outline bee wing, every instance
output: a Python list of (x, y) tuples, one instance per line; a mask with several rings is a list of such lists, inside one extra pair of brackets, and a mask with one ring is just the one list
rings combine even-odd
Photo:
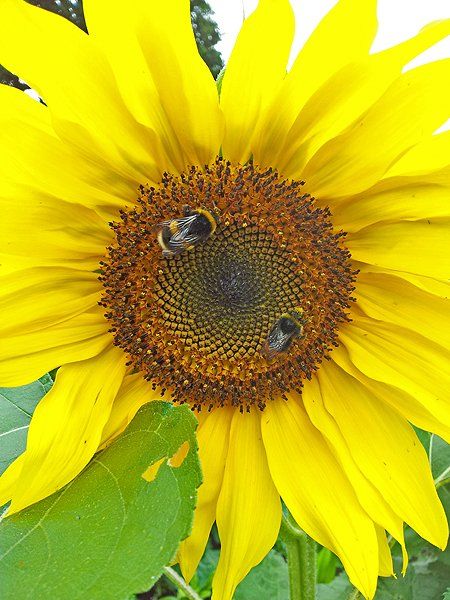
[(291, 336), (282, 332), (279, 327), (276, 327), (269, 335), (263, 347), (263, 352), (268, 359), (269, 360), (273, 359), (276, 355), (284, 350), (287, 342)]
[(176, 222), (179, 228), (179, 230), (172, 238), (176, 235), (182, 235), (180, 234), (186, 235), (192, 223), (196, 218), (196, 215), (191, 215), (189, 216), (167, 220), (153, 225), (151, 229), (155, 231), (161, 230), (164, 227), (168, 227), (171, 223)]

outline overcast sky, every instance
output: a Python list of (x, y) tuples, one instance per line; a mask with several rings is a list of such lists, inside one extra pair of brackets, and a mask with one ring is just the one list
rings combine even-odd
[[(450, 18), (450, 0), (378, 0), (380, 29), (374, 46), (377, 50), (394, 44), (413, 35), (426, 24), (432, 21), (445, 18)], [(230, 53), (243, 19), (243, 14), (248, 15), (253, 11), (257, 4), (257, 0), (208, 0), (215, 13), (215, 16), (222, 34), (222, 40), (217, 46), (226, 61)], [(293, 49), (294, 56), (321, 18), (336, 2), (336, 0), (290, 0), (296, 14), (297, 29)], [(420, 63), (442, 57), (450, 57), (450, 37), (438, 44), (437, 48), (429, 51), (421, 58)]]

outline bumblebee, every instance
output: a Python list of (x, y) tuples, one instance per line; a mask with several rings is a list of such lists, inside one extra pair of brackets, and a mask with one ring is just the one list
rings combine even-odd
[(199, 208), (193, 210), (188, 206), (183, 207), (183, 216), (160, 223), (157, 227), (159, 230), (157, 235), (157, 239), (163, 251), (163, 256), (170, 257), (192, 248), (198, 244), (206, 241), (214, 232), (217, 226), (217, 222), (215, 216), (207, 210)]
[(273, 359), (279, 354), (288, 350), (295, 338), (301, 336), (303, 332), (302, 316), (303, 310), (299, 308), (287, 313), (282, 314), (271, 330), (263, 347), (263, 353), (269, 361)]

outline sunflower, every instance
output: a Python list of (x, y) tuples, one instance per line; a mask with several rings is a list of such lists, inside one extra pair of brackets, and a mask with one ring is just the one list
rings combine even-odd
[(230, 599), (238, 582), (271, 550), (280, 528), (281, 498), (303, 530), (339, 556), (352, 582), (368, 599), (374, 596), (378, 576), (394, 573), (386, 532), (404, 547), (403, 523), (440, 548), (446, 547), (448, 529), (425, 453), (410, 423), (450, 440), (448, 384), (449, 313), (447, 303), (450, 133), (433, 134), (450, 115), (449, 59), (404, 71), (404, 65), (450, 32), (450, 21), (432, 23), (411, 39), (386, 50), (369, 54), (376, 31), (376, 1), (340, 0), (314, 31), (289, 71), (285, 71), (294, 30), (294, 16), (288, 0), (263, 0), (243, 25), (225, 71), (220, 92), (195, 46), (187, 0), (84, 1), (88, 35), (63, 19), (19, 0), (2, 0), (0, 11), (0, 62), (39, 92), (42, 104), (8, 86), (1, 86), (1, 346), (0, 385), (23, 385), (60, 366), (54, 386), (37, 407), (30, 425), (26, 449), (0, 479), (0, 505), (10, 500), (10, 515), (48, 496), (76, 477), (97, 451), (121, 433), (144, 402), (161, 399), (189, 403), (199, 418), (198, 438), (203, 474), (192, 533), (178, 551), (183, 575), (192, 578), (215, 520), (221, 540), (221, 554), (214, 581), (214, 600)]

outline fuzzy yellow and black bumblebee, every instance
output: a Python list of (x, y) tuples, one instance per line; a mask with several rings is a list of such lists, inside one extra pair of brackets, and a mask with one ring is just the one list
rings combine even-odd
[(303, 332), (302, 309), (298, 308), (288, 313), (282, 314), (270, 331), (263, 347), (263, 353), (269, 361), (273, 360), (276, 356), (287, 351), (296, 337), (302, 336)]
[(162, 249), (164, 258), (170, 257), (192, 248), (197, 245), (206, 241), (214, 232), (217, 226), (217, 219), (213, 214), (206, 210), (201, 208), (192, 209), (186, 205), (183, 210), (183, 216), (166, 221), (157, 225), (158, 230), (157, 239)]

